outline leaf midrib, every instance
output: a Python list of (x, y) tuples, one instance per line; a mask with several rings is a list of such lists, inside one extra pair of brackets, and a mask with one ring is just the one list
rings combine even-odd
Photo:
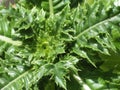
[(5, 90), (11, 85), (17, 81), (21, 78), (22, 78), (28, 74), (29, 74), (29, 72), (33, 69), (29, 69), (29, 70), (23, 73), (21, 74), (23, 75), (18, 76), (18, 77), (7, 84), (3, 87), (2, 86), (1, 90)]
[(102, 24), (111, 20), (112, 19), (113, 19), (119, 15), (120, 15), (120, 13), (119, 13), (115, 15), (106, 19), (95, 24), (89, 27), (79, 34), (73, 39), (76, 40), (87, 32), (92, 29)]

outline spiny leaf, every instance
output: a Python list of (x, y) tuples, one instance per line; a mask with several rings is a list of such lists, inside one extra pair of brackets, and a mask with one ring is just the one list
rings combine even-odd
[[(16, 4), (16, 9), (10, 8), (8, 10), (0, 8), (0, 21), (4, 20), (0, 25), (0, 72), (1, 76), (0, 81), (0, 88), (5, 89), (23, 89), (23, 86), (26, 90), (31, 88), (32, 84), (36, 84), (42, 77), (46, 77), (47, 80), (51, 79), (60, 87), (67, 90), (68, 79), (76, 79), (77, 83), (80, 85), (78, 89), (84, 89), (86, 90), (91, 88), (94, 90), (96, 88), (92, 86), (99, 84), (95, 83), (96, 79), (92, 78), (93, 83), (87, 83), (86, 79), (89, 81), (87, 74), (93, 73), (97, 73), (97, 79), (99, 76), (97, 71), (101, 71), (103, 75), (105, 72), (98, 68), (93, 68), (90, 64), (97, 67), (99, 62), (103, 61), (103, 66), (105, 63), (105, 57), (102, 61), (100, 56), (101, 54), (108, 55), (110, 50), (116, 51), (116, 46), (118, 47), (119, 39), (117, 45), (115, 45), (115, 38), (119, 38), (119, 33), (118, 31), (116, 35), (114, 31), (115, 30), (119, 31), (120, 16), (119, 6), (114, 6), (114, 0), (106, 1), (108, 0), (98, 0), (93, 3), (86, 3), (80, 4), (74, 8), (70, 7), (69, 4), (70, 0), (50, 0), (50, 5), (48, 1), (43, 0), (39, 1), (39, 7), (35, 6), (31, 3), (26, 3), (26, 0), (20, 0), (21, 4), (20, 3)], [(17, 43), (13, 40), (21, 40), (22, 44), (19, 48), (11, 44)], [(91, 64), (85, 62), (85, 66), (81, 61), (86, 60)], [(105, 89), (102, 86), (97, 88), (103, 89)], [(48, 88), (49, 85), (42, 85)], [(87, 64), (89, 68), (85, 69)], [(49, 13), (55, 14), (50, 16)], [(106, 89), (108, 87), (104, 84)], [(52, 6), (51, 10), (49, 6)], [(5, 43), (11, 43), (10, 45)], [(72, 77), (71, 75), (77, 75)], [(112, 88), (115, 86), (111, 86)], [(93, 71), (88, 71), (91, 70)]]

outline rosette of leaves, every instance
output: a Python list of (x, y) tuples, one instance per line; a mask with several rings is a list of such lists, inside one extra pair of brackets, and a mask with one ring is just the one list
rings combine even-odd
[[(103, 62), (103, 67), (106, 62), (102, 56), (103, 55), (108, 55), (113, 54), (109, 51), (117, 52), (116, 46), (118, 49), (120, 44), (116, 40), (119, 36), (120, 10), (119, 12), (120, 7), (115, 5), (113, 0), (109, 2), (106, 0), (97, 0), (92, 4), (85, 2), (81, 5), (80, 4), (74, 8), (70, 7), (71, 2), (67, 3), (63, 1), (57, 0), (52, 0), (46, 1), (44, 0), (40, 2), (40, 7), (34, 6), (36, 4), (27, 3), (23, 0), (19, 0), (21, 1), (17, 5), (16, 3), (16, 8), (3, 9), (5, 8), (0, 7), (1, 18), (0, 20), (4, 23), (0, 23), (0, 49), (1, 47), (0, 56), (0, 88), (2, 90), (18, 90), (16, 89), (23, 90), (21, 89), (30, 90), (62, 90), (62, 89), (69, 90), (90, 90), (113, 89), (118, 89), (120, 88), (118, 83), (120, 82), (119, 71), (115, 74), (111, 72), (104, 72), (104, 70), (99, 69), (100, 63)], [(117, 38), (116, 36), (116, 32), (113, 31), (116, 30), (117, 32)], [(45, 3), (49, 6), (44, 6)], [(109, 83), (112, 81), (114, 83)], [(61, 2), (63, 3), (61, 6)], [(108, 75), (108, 77), (104, 76)]]

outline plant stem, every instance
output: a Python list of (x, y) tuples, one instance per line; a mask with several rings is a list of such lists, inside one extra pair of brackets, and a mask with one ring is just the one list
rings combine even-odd
[(53, 3), (52, 0), (49, 0), (49, 5), (50, 15), (53, 15), (54, 13), (53, 7)]
[(2, 35), (0, 35), (0, 41), (3, 41), (11, 44), (17, 46), (21, 46), (22, 44), (22, 42), (21, 41), (17, 41), (11, 40), (13, 39)]

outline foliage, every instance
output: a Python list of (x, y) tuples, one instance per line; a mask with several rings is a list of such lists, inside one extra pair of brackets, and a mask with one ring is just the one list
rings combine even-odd
[(5, 7), (0, 5), (0, 21), (3, 23), (0, 23), (0, 90), (23, 90), (21, 89), (29, 90), (89, 90), (106, 90), (104, 89), (119, 90), (120, 88), (120, 74), (119, 65), (120, 63), (119, 58), (120, 46), (119, 41), (120, 37), (119, 33), (120, 21), (120, 5), (115, 5), (114, 0), (106, 1), (108, 0), (91, 0), (80, 2), (76, 0), (36, 0), (32, 0), (28, 2), (28, 0), (21, 0), (16, 3), (16, 7), (3, 8)]

